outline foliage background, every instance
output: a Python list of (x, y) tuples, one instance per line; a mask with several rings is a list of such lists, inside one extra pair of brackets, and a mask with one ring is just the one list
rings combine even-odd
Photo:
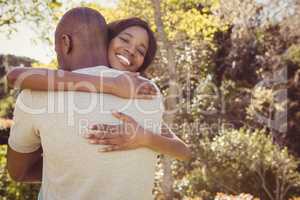
[[(171, 129), (189, 144), (195, 156), (190, 162), (172, 161), (173, 181), (173, 199), (214, 199), (218, 192), (235, 195), (247, 193), (264, 200), (284, 200), (300, 195), (299, 161), (300, 151), (299, 143), (300, 131), (300, 106), (299, 101), (300, 93), (299, 84), (300, 68), (299, 21), (300, 3), (296, 0), (253, 1), (249, 0), (161, 0), (162, 19), (169, 44), (175, 52), (175, 85), (178, 90), (175, 109), (167, 110), (167, 114), (173, 112), (176, 117)], [(53, 46), (53, 37), (47, 30), (54, 30), (58, 19), (69, 8), (80, 5), (88, 6), (99, 10), (106, 18), (108, 22), (125, 17), (136, 16), (143, 18), (151, 24), (153, 30), (157, 31), (153, 3), (149, 0), (119, 0), (116, 7), (106, 8), (94, 3), (61, 2), (53, 0), (24, 2), (20, 0), (14, 1), (0, 1), (2, 13), (0, 23), (1, 32), (10, 35), (19, 22), (25, 21), (37, 31), (40, 37), (36, 38)], [(0, 155), (1, 167), (1, 199), (34, 199), (38, 186), (16, 184), (9, 179), (5, 169), (5, 146), (2, 146)], [(166, 97), (170, 92), (170, 71), (168, 70), (167, 49), (162, 48), (163, 42), (157, 34), (160, 48), (155, 61), (146, 75), (155, 80)], [(8, 90), (3, 76), (9, 67), (22, 63), (29, 66), (36, 61), (29, 61), (23, 58), (5, 56), (0, 60), (3, 69), (0, 109), (1, 117), (11, 118), (15, 91)], [(161, 189), (163, 172), (162, 161), (158, 166), (154, 193), (157, 199), (163, 199), (164, 193)], [(2, 138), (7, 137), (7, 130), (5, 127), (1, 133)], [(56, 66), (54, 61), (47, 66)]]

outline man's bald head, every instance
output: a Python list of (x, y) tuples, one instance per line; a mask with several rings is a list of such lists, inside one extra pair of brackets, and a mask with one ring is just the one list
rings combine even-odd
[(96, 66), (97, 65), (107, 65), (107, 26), (104, 17), (97, 11), (90, 8), (82, 7), (72, 9), (65, 13), (57, 26), (55, 33), (55, 48), (57, 55), (58, 60), (60, 67), (66, 70), (72, 70), (80, 68)]

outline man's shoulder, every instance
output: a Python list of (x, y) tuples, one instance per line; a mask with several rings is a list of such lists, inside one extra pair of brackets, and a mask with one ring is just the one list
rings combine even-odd
[[(15, 107), (23, 112), (31, 114), (36, 114), (35, 109), (39, 108), (42, 102), (46, 102), (42, 104), (46, 104), (47, 103), (46, 98), (47, 100), (47, 92), (41, 91), (33, 91), (29, 89), (22, 89), (24, 90), (20, 91), (17, 97)], [(41, 98), (42, 97), (44, 98)]]
[(93, 67), (83, 68), (76, 70), (75, 70), (71, 72), (78, 73), (91, 75), (98, 76), (116, 76), (124, 72), (118, 70), (105, 66), (95, 66)]
[(16, 103), (25, 102), (31, 102), (32, 100), (32, 93), (30, 89), (24, 89), (20, 91), (17, 96), (17, 100)]

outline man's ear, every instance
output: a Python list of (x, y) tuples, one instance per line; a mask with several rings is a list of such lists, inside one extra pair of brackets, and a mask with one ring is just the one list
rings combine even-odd
[(64, 54), (69, 54), (71, 52), (72, 48), (72, 40), (71, 36), (67, 34), (64, 34), (60, 37), (62, 37), (62, 50)]

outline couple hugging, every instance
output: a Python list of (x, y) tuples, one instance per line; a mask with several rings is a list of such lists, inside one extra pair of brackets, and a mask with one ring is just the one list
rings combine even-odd
[(72, 9), (63, 15), (55, 31), (55, 49), (60, 70), (14, 68), (8, 75), (8, 81), (10, 85), (23, 89), (17, 99), (14, 112), (14, 124), (11, 130), (7, 155), (8, 171), (14, 180), (24, 182), (31, 182), (42, 181), (42, 187), (39, 198), (45, 200), (143, 200), (152, 199), (152, 193), (156, 161), (159, 153), (169, 155), (182, 160), (187, 160), (191, 158), (191, 154), (185, 143), (180, 140), (162, 121), (163, 110), (162, 97), (157, 87), (149, 80), (140, 76), (154, 59), (156, 48), (156, 41), (153, 33), (146, 22), (138, 18), (129, 18), (106, 24), (105, 20), (99, 12), (89, 8), (81, 7)]

